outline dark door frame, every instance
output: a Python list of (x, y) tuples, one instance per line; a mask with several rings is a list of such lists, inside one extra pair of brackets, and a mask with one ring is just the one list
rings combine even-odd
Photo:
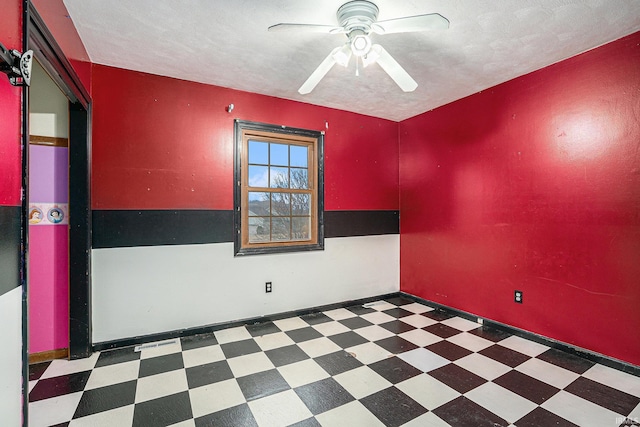
[[(91, 353), (91, 220), (90, 187), (91, 109), (91, 98), (78, 76), (45, 24), (43, 20), (30, 0), (25, 0), (25, 39), (28, 49), (33, 50), (35, 57), (52, 79), (69, 99), (69, 358), (74, 359), (88, 357)], [(28, 96), (25, 91), (25, 102), (23, 106), (23, 148), (26, 159), (28, 144)], [(24, 186), (27, 192), (28, 162), (23, 162)], [(24, 311), (25, 323), (28, 313)]]

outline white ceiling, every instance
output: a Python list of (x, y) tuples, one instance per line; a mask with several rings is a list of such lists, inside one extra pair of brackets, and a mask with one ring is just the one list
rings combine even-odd
[(336, 65), (309, 95), (299, 95), (297, 90), (329, 52), (346, 41), (345, 34), (293, 33), (267, 33), (268, 26), (280, 23), (311, 23), (337, 25), (336, 11), (345, 0), (63, 0), (92, 62), (101, 64), (231, 88), (345, 110), (398, 121), (408, 118), (575, 55), (640, 30), (640, 0), (372, 0), (380, 9), (378, 20), (438, 12), (450, 20), (450, 29), (403, 34), (372, 35), (373, 42), (383, 45), (419, 84), (413, 93), (403, 93), (377, 64), (360, 71), (360, 76), (356, 78), (354, 60), (347, 69)]

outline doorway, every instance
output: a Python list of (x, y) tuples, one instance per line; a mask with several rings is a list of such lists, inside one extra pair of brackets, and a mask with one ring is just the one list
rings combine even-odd
[(68, 274), (69, 268), (68, 197), (69, 181), (68, 176), (69, 154), (69, 101), (38, 62), (34, 60), (29, 97), (28, 197), (29, 241), (28, 264), (29, 290), (28, 295), (28, 341), (29, 363), (68, 357), (69, 329), (69, 285)]
[[(63, 348), (54, 348), (46, 351), (60, 351), (59, 356), (67, 349), (67, 356), (72, 359), (87, 357), (91, 354), (91, 315), (90, 311), (91, 289), (90, 281), (91, 277), (90, 261), (91, 249), (90, 164), (90, 133), (91, 99), (77, 74), (48, 29), (32, 3), (28, 2), (25, 18), (27, 48), (32, 50), (39, 65), (33, 65), (36, 73), (39, 66), (49, 85), (56, 86), (59, 93), (55, 94), (57, 112), (63, 117), (66, 111), (67, 177), (61, 171), (53, 181), (61, 187), (67, 181), (66, 203), (64, 207), (64, 189), (53, 190), (56, 199), (42, 207), (48, 212), (41, 211), (41, 219), (48, 219), (49, 212), (52, 208), (51, 226), (63, 225), (53, 233), (60, 249), (55, 262), (56, 269), (49, 270), (51, 274), (60, 276), (54, 280), (56, 293), (50, 296), (58, 304), (50, 315), (58, 322), (51, 331), (53, 347), (64, 345), (65, 335), (67, 345)], [(41, 106), (36, 98), (34, 108), (28, 108), (29, 99), (24, 98), (23, 122), (29, 124), (29, 113), (38, 114)], [(27, 159), (32, 147), (28, 140), (31, 125), (25, 129), (24, 153)], [(27, 234), (27, 255), (37, 251), (36, 242)], [(66, 317), (62, 297), (64, 282), (68, 283)], [(64, 145), (64, 137), (55, 136), (45, 142)], [(31, 279), (27, 273), (27, 298), (31, 300)], [(29, 177), (31, 161), (27, 160), (23, 172), (25, 177)], [(31, 180), (28, 179), (26, 199), (31, 202), (40, 202), (29, 197)], [(67, 250), (64, 249), (64, 230), (68, 231)], [(66, 262), (67, 279), (59, 268)], [(25, 201), (24, 211), (31, 213), (29, 204)], [(33, 290), (35, 299), (40, 298), (37, 287)], [(67, 325), (66, 329), (59, 323), (63, 318)], [(58, 160), (61, 164), (64, 154), (58, 154)], [(63, 224), (65, 215), (69, 224)], [(52, 255), (45, 252), (41, 258)], [(54, 125), (62, 130), (64, 125)], [(53, 118), (39, 117), (49, 121)], [(51, 113), (46, 108), (43, 114)], [(26, 317), (26, 306), (22, 314)], [(35, 247), (28, 247), (33, 242)], [(32, 231), (29, 224), (27, 230)], [(48, 259), (50, 266), (53, 261)], [(26, 318), (25, 324), (31, 319)]]

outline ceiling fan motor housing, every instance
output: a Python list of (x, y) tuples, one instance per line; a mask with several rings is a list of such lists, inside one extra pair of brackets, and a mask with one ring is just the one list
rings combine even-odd
[(344, 28), (348, 34), (355, 30), (360, 30), (367, 34), (371, 31), (371, 25), (376, 22), (379, 10), (377, 6), (371, 2), (364, 0), (355, 0), (344, 4), (337, 10), (337, 18), (340, 26)]

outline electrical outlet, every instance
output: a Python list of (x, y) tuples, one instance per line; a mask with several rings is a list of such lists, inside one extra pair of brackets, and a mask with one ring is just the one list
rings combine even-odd
[(514, 293), (514, 302), (521, 304), (523, 303), (523, 292), (518, 290), (515, 290)]
[(265, 285), (265, 292), (267, 293), (271, 293), (272, 291), (272, 282), (266, 282)]

